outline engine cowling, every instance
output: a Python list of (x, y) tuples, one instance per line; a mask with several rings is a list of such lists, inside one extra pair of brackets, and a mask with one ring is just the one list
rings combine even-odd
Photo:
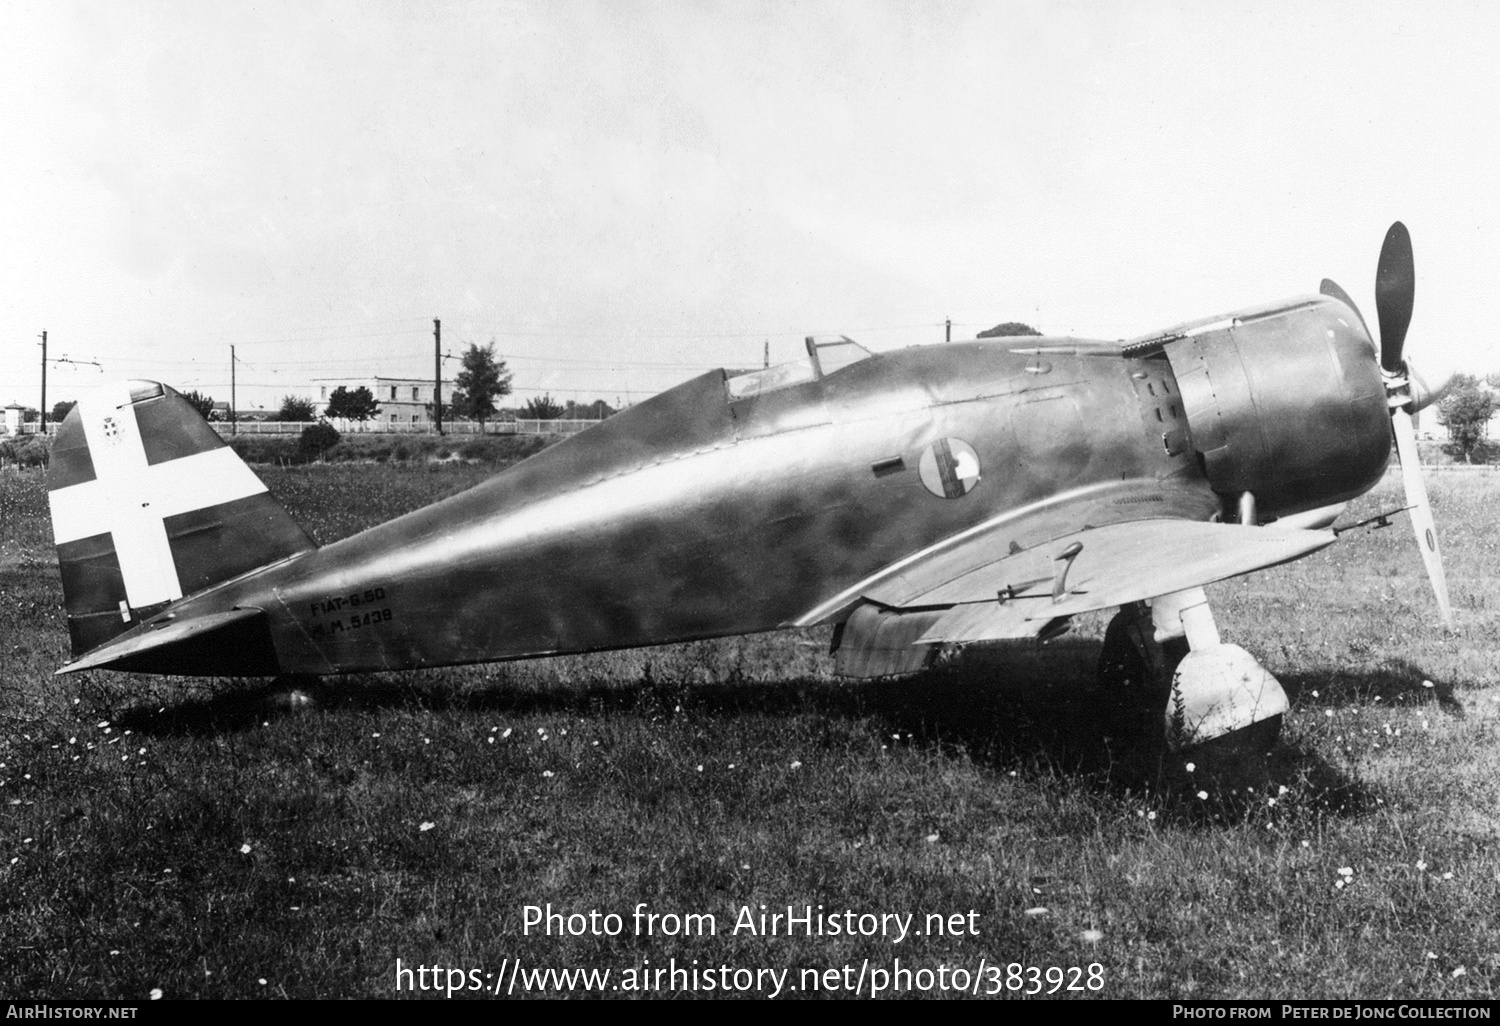
[(1249, 491), (1262, 521), (1344, 501), (1367, 491), (1384, 472), (1391, 452), (1391, 432), (1385, 391), (1374, 346), (1358, 319), (1340, 302), (1322, 295), (1248, 311), (1188, 330), (1164, 347), (1178, 385), (1194, 446), (1212, 488), (1231, 505)]

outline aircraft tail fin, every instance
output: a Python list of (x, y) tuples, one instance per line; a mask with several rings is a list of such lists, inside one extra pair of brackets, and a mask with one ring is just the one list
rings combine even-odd
[(177, 391), (155, 382), (140, 380), (115, 384), (82, 399), (56, 431), (47, 477), (49, 504), (60, 566), (73, 655), (77, 657), (127, 631), (178, 598), (316, 546), (268, 492), (265, 486)]

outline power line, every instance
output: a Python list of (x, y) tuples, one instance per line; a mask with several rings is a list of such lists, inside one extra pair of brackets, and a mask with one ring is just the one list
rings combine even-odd
[(713, 369), (719, 365), (712, 363), (683, 363), (648, 361), (598, 360), (527, 356), (518, 354), (496, 354), (507, 361), (514, 360), (565, 364), (581, 366), (587, 365), (607, 368), (622, 367), (655, 367), (673, 369)]
[(326, 341), (346, 341), (373, 338), (384, 338), (415, 335), (415, 331), (402, 330), (387, 332), (371, 332), (341, 335), (323, 335), (266, 339), (239, 340), (236, 344), (243, 345), (260, 345), (302, 343)]
[[(757, 328), (732, 331), (661, 331), (618, 328), (607, 331), (578, 331), (525, 326), (469, 325), (463, 334), (487, 334), (520, 337), (598, 339), (621, 341), (659, 338), (712, 339), (763, 338), (767, 336), (791, 336), (799, 338), (809, 334), (820, 334), (835, 330), (845, 334), (924, 329), (943, 326), (943, 321), (924, 323), (829, 329), (800, 327)], [(331, 329), (388, 323), (411, 323), (410, 329), (345, 333), (320, 333), (267, 337), (244, 336), (231, 333), (219, 333), (213, 344), (230, 344), (249, 346), (371, 339), (426, 335), (425, 330), (416, 326), (427, 323), (423, 318), (402, 319), (325, 326)], [(133, 344), (134, 348), (150, 349), (174, 345), (169, 343), (145, 341)], [(981, 326), (987, 322), (955, 322), (955, 326)]]
[[(641, 368), (657, 368), (677, 370), (714, 369), (721, 364), (708, 362), (686, 363), (647, 361), (577, 359), (550, 357), (539, 357), (520, 354), (496, 354), (506, 362), (514, 361), (537, 362), (606, 368), (628, 367)], [(362, 356), (320, 360), (238, 360), (241, 365), (273, 370), (277, 367), (297, 367), (340, 366), (391, 362), (403, 358), (399, 356), (388, 357)], [(156, 360), (144, 357), (111, 357), (108, 362), (153, 366), (186, 366), (195, 367), (201, 364), (216, 362), (203, 358), (194, 358), (183, 360)]]
[[(532, 393), (607, 394), (653, 395), (660, 393), (661, 389), (635, 389), (614, 385), (586, 386), (555, 386), (549, 387), (513, 386), (511, 391)], [(231, 387), (229, 381), (199, 381), (195, 379), (193, 383), (197, 390), (225, 388)], [(257, 382), (237, 382), (247, 387), (284, 389), (290, 386), (285, 382), (275, 383)]]
[[(722, 360), (694, 362), (546, 356), (503, 352), (500, 357), (511, 365), (543, 364), (563, 368), (584, 368), (621, 372), (624, 381), (609, 385), (516, 386), (513, 391), (530, 393), (651, 395), (660, 388), (630, 388), (627, 384), (632, 371), (652, 383), (667, 376), (680, 381), (684, 373), (700, 373), (722, 366), (752, 366), (754, 360), (737, 360), (732, 353)], [(266, 358), (250, 361), (236, 358), (235, 363), (277, 380), (254, 380), (243, 382), (250, 388), (304, 392), (320, 368), (330, 377), (369, 377), (414, 367), (421, 356), (413, 348), (400, 352), (368, 352), (361, 355), (287, 360)], [(669, 332), (618, 330), (607, 332), (546, 331), (539, 326), (483, 324), (466, 325), (465, 335), (499, 334), (513, 337), (607, 339), (618, 342), (652, 339), (741, 339), (805, 333), (806, 329), (717, 332)], [(218, 360), (203, 356), (156, 359), (146, 355), (104, 357), (105, 362), (145, 371), (147, 376), (155, 376), (146, 367), (189, 378), (199, 388), (235, 388), (238, 382), (202, 381), (202, 375), (220, 368)], [(416, 343), (420, 334), (426, 336), (425, 319), (395, 318), (359, 324), (411, 323), (411, 329), (340, 334), (314, 333), (266, 338), (238, 338), (236, 345), (281, 345), (400, 338)], [(847, 329), (850, 334), (943, 328), (945, 321)], [(524, 373), (529, 377), (551, 377), (538, 369)], [(959, 327), (988, 322), (955, 322)], [(145, 343), (144, 348), (154, 348), (163, 343)], [(385, 345), (367, 347), (373, 350), (386, 350)], [(415, 379), (421, 374), (406, 374)]]
[(693, 331), (687, 332), (675, 332), (620, 329), (606, 332), (590, 331), (563, 331), (496, 327), (489, 325), (473, 325), (468, 328), (470, 332), (532, 337), (601, 338), (624, 340), (639, 338), (734, 338), (776, 336), (780, 335), (800, 337), (837, 331), (846, 334), (861, 332), (878, 332), (902, 330), (915, 330), (942, 326), (942, 321), (926, 323), (899, 325), (810, 329), (803, 327), (782, 327), (771, 329), (764, 328), (726, 332)]

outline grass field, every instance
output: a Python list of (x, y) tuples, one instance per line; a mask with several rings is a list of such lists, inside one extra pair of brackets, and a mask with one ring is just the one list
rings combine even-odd
[[(168, 680), (98, 672), (53, 679), (67, 643), (40, 474), (0, 471), (0, 992), (8, 996), (395, 996), (397, 963), (475, 971), (458, 979), (527, 993), (533, 969), (607, 969), (628, 994), (646, 968), (784, 970), (782, 994), (826, 993), (832, 978), (802, 971), (851, 968), (839, 988), (904, 966), (909, 987), (940, 995), (939, 979), (983, 992), (1015, 986), (1103, 997), (1495, 997), (1500, 987), (1500, 684), (1497, 680), (1500, 476), (1433, 474), (1430, 478), (1460, 630), (1442, 632), (1408, 527), (1349, 534), (1329, 552), (1210, 589), (1223, 634), (1254, 652), (1285, 684), (1294, 706), (1264, 775), (1216, 780), (1181, 757), (1147, 765), (1118, 737), (1090, 686), (1103, 617), (1040, 649), (981, 650), (912, 681), (852, 684), (832, 678), (825, 629), (592, 656), (328, 681), (291, 697), (255, 681)], [(323, 543), (475, 483), (494, 468), (343, 465), (260, 470), (294, 515)], [(768, 936), (733, 930), (739, 911), (824, 905), (824, 912), (915, 914), (908, 937)], [(522, 932), (525, 905), (621, 916), (619, 935), (549, 936)], [(637, 932), (632, 912), (715, 915), (714, 936)], [(1349, 519), (1401, 504), (1391, 481), (1350, 509)]]

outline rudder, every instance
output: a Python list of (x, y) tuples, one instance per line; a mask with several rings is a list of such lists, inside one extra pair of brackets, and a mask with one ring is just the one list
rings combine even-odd
[(262, 483), (179, 393), (154, 381), (130, 381), (107, 387), (82, 399), (57, 430), (47, 475), (48, 496), (61, 573), (73, 655), (77, 657), (126, 631), (178, 598), (315, 547)]

